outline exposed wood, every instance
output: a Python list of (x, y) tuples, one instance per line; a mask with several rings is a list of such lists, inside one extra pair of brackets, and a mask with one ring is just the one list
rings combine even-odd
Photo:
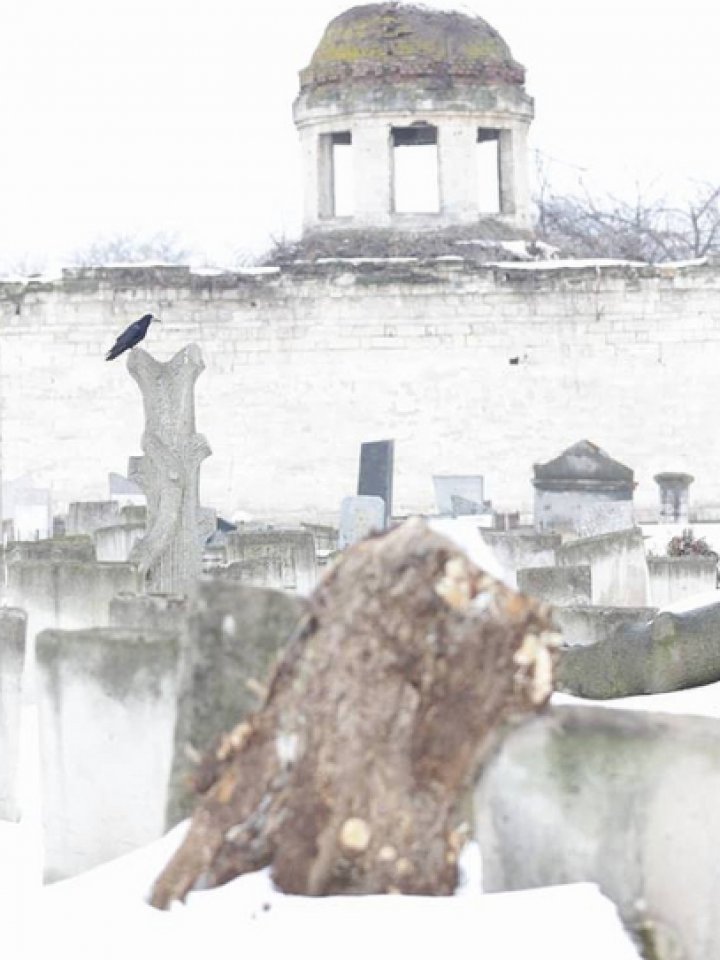
[(290, 642), (270, 684), (265, 706), (222, 739), (197, 772), (202, 795), (186, 840), (156, 882), (150, 902), (161, 908), (186, 895), (197, 882), (214, 887), (246, 871), (271, 864), (274, 882), (286, 892), (315, 895), (342, 893), (450, 893), (456, 885), (458, 852), (464, 837), (458, 829), (459, 810), (468, 786), (506, 723), (543, 706), (551, 693), (555, 635), (547, 607), (514, 592), (478, 569), (450, 542), (416, 519), (349, 549), (310, 597), (310, 612)]

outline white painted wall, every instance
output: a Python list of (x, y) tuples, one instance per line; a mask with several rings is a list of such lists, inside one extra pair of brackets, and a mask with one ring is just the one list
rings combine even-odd
[(581, 438), (591, 439), (637, 472), (636, 504), (655, 516), (658, 497), (653, 475), (662, 470), (684, 470), (694, 474), (693, 507), (709, 519), (720, 515), (720, 433), (713, 429), (720, 387), (720, 267), (669, 268), (526, 266), (483, 268), (447, 261), (422, 265), (404, 263), (297, 265), (280, 274), (191, 277), (184, 268), (111, 270), (52, 284), (0, 285), (4, 475), (8, 478), (30, 473), (37, 484), (51, 486), (57, 503), (106, 497), (108, 471), (125, 472), (128, 455), (140, 453), (142, 414), (140, 394), (120, 360), (105, 364), (103, 355), (121, 328), (148, 310), (158, 311), (164, 323), (153, 327), (146, 346), (163, 361), (191, 340), (200, 344), (207, 365), (196, 390), (198, 429), (207, 435), (214, 453), (202, 468), (202, 500), (230, 517), (240, 512), (286, 520), (337, 520), (341, 498), (356, 491), (359, 442), (395, 438), (395, 512), (433, 511), (433, 473), (481, 474), (496, 509), (531, 511), (531, 464), (547, 460)]

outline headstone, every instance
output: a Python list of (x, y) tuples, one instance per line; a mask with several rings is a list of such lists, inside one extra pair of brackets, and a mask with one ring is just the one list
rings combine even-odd
[(93, 535), (97, 529), (119, 523), (119, 508), (117, 502), (110, 500), (106, 501), (84, 501), (69, 503), (68, 518), (66, 526), (67, 535)]
[[(484, 477), (480, 475), (433, 475), (433, 482), (435, 493), (435, 498), (438, 511), (441, 515), (461, 515), (453, 510), (452, 498), (457, 497), (476, 505), (483, 505)], [(468, 513), (478, 513), (484, 511), (476, 509), (464, 511)]]
[(591, 568), (592, 603), (601, 606), (628, 606), (632, 607), (647, 606), (651, 604), (649, 572), (641, 528), (633, 528), (574, 540), (562, 544), (557, 551), (557, 562), (559, 566), (573, 566), (589, 564)]
[(589, 565), (578, 566), (525, 568), (517, 570), (517, 583), (519, 591), (542, 600), (555, 606), (578, 606), (591, 604), (591, 569)]
[(20, 815), (17, 778), (21, 727), (21, 694), (23, 667), (25, 654), (26, 616), (22, 610), (4, 607), (0, 611), (0, 820), (17, 820)]
[(225, 549), (228, 565), (233, 568), (228, 574), (232, 578), (257, 586), (263, 586), (306, 594), (312, 591), (317, 581), (317, 573), (314, 538), (308, 530), (271, 530), (247, 532), (239, 530), (227, 534)]
[(720, 603), (680, 613), (660, 612), (647, 622), (620, 626), (613, 635), (604, 641), (588, 646), (562, 647), (556, 674), (557, 688), (586, 698), (605, 699), (673, 691), (720, 681), (720, 647), (717, 640), (720, 629)]
[(560, 629), (563, 646), (588, 646), (606, 642), (627, 627), (641, 626), (649, 623), (658, 611), (656, 607), (613, 607), (586, 605), (577, 606), (558, 606), (554, 611), (553, 617)]
[(715, 591), (717, 587), (718, 563), (716, 557), (699, 555), (685, 556), (648, 556), (647, 560), (650, 579), (650, 590), (653, 604), (659, 607), (666, 606), (684, 598), (703, 593)]
[(114, 596), (109, 605), (109, 625), (114, 626), (148, 630), (152, 632), (167, 630), (180, 634), (184, 632), (188, 606), (187, 598), (181, 595), (159, 594), (134, 594), (125, 593)]
[(176, 634), (126, 628), (99, 628), (75, 631), (46, 630), (37, 638), (38, 706), (41, 759), (43, 774), (43, 820), (46, 881), (69, 877), (124, 854), (159, 838), (163, 833), (167, 784), (171, 766), (176, 715), (179, 642)]
[(197, 585), (190, 600), (180, 690), (174, 755), (167, 812), (167, 825), (171, 826), (188, 815), (192, 809), (194, 798), (188, 779), (194, 768), (194, 760), (210, 747), (215, 738), (234, 729), (249, 712), (256, 710), (263, 704), (265, 686), (271, 669), (306, 610), (306, 600), (280, 591), (256, 588), (204, 577)]
[[(720, 846), (720, 719), (575, 705), (556, 707), (510, 733), (491, 762), (484, 769), (475, 793), (476, 835), (482, 850), (483, 889), (487, 893), (586, 882), (595, 883), (615, 904), (625, 925), (636, 932), (647, 948), (642, 955), (660, 960), (706, 960), (720, 956), (720, 913), (717, 909), (720, 884), (716, 852)], [(578, 946), (578, 958), (587, 951)]]
[(371, 496), (380, 497), (385, 504), (384, 527), (388, 523), (392, 514), (392, 504), (394, 457), (394, 440), (384, 440), (382, 441), (366, 442), (361, 444), (359, 475), (357, 492), (358, 496)]
[(531, 528), (520, 528), (515, 530), (504, 532), (483, 529), (482, 537), (494, 552), (503, 571), (506, 582), (513, 586), (517, 586), (517, 571), (522, 568), (537, 567), (553, 567), (556, 563), (556, 555), (561, 543), (560, 534), (538, 534)]
[(386, 504), (379, 496), (350, 496), (343, 499), (341, 506), (338, 540), (338, 548), (343, 549), (363, 539), (372, 533), (380, 531), (385, 528), (386, 512)]
[(535, 465), (533, 483), (535, 490), (534, 523), (538, 532), (556, 532), (586, 537), (629, 528), (634, 524), (633, 495), (635, 486), (633, 470), (613, 459), (594, 443), (584, 440), (566, 449), (561, 455), (546, 463)]
[(15, 480), (3, 481), (1, 499), (3, 521), (9, 521), (9, 538), (17, 540), (28, 540), (46, 539), (52, 535), (52, 506), (50, 490), (38, 487), (27, 477), (22, 477)]
[[(108, 476), (109, 498), (119, 503), (120, 507), (129, 505), (144, 506), (146, 502), (145, 494), (139, 485), (134, 481), (123, 475), (116, 473), (110, 473)], [(137, 458), (130, 458), (130, 470), (132, 470), (132, 461)]]
[(123, 523), (101, 528), (95, 531), (94, 538), (95, 548), (98, 561), (103, 562), (123, 563), (128, 561), (133, 547), (143, 536), (146, 528), (144, 524), (130, 523)]
[(7, 563), (14, 563), (24, 561), (45, 561), (60, 562), (64, 561), (83, 562), (92, 562), (96, 559), (94, 543), (90, 536), (82, 535), (34, 541), (19, 541), (8, 545), (6, 552)]
[(660, 500), (659, 523), (686, 523), (689, 518), (689, 487), (694, 480), (693, 476), (686, 473), (670, 472), (663, 472), (655, 475), (654, 479), (658, 485)]

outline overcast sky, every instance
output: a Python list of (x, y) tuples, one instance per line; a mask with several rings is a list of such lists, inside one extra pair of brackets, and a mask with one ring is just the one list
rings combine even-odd
[[(272, 236), (293, 235), (299, 228), (300, 196), (299, 155), (291, 114), (299, 69), (306, 65), (328, 21), (351, 4), (337, 0), (165, 0), (0, 0), (0, 131), (0, 260), (47, 256), (52, 262), (103, 233), (178, 231), (191, 246), (217, 260), (266, 247)], [(543, 0), (474, 0), (460, 4), (439, 2), (432, 5), (481, 15), (499, 30), (527, 71), (527, 88), (537, 103), (531, 145), (553, 159), (552, 171), (571, 185), (582, 175), (597, 187), (626, 192), (637, 182), (674, 192), (689, 180), (720, 180), (720, 2), (716, 0)]]

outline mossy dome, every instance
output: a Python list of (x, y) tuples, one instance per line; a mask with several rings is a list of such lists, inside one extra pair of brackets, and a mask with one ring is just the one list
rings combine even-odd
[(346, 82), (367, 81), (378, 83), (416, 81), (422, 78), (436, 78), (450, 84), (456, 81), (487, 85), (524, 85), (524, 68), (513, 59), (508, 46), (496, 30), (481, 18), (457, 12), (436, 10), (421, 6), (392, 2), (354, 6), (330, 22), (309, 64), (300, 74), (301, 92)]

